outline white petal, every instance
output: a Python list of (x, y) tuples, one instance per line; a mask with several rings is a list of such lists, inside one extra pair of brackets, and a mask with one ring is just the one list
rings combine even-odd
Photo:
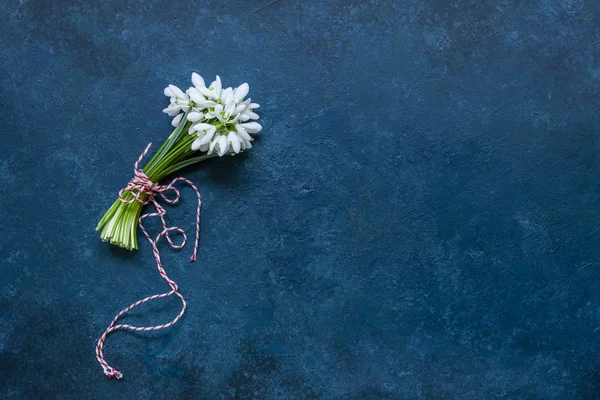
[(236, 115), (242, 112), (246, 109), (246, 105), (242, 104), (236, 106), (232, 115)]
[(246, 112), (250, 119), (256, 120), (259, 119), (259, 115), (251, 111), (248, 111)]
[(243, 142), (246, 150), (247, 149), (253, 148), (252, 147), (252, 143), (251, 145), (250, 141), (245, 141)]
[(196, 122), (201, 120), (203, 116), (201, 113), (197, 112), (192, 112), (187, 115), (187, 120), (191, 122)]
[(208, 150), (209, 146), (209, 144), (204, 144), (200, 146), (199, 150), (203, 152), (206, 152)]
[(227, 103), (226, 102), (225, 112), (230, 116), (232, 115), (235, 109), (235, 103), (231, 102)]
[(169, 87), (166, 87), (163, 92), (165, 96), (169, 97), (173, 97), (174, 95), (174, 94), (170, 89)]
[(223, 103), (226, 104), (233, 100), (233, 89), (230, 87), (223, 90), (222, 89), (221, 96), (220, 96)]
[(192, 83), (197, 87), (206, 87), (204, 79), (198, 74), (194, 72), (192, 74)]
[(218, 152), (219, 156), (221, 156), (228, 152), (229, 147), (229, 143), (226, 136), (222, 135), (221, 136), (217, 142)]
[(169, 88), (173, 95), (179, 98), (186, 99), (187, 99), (187, 95), (177, 87), (173, 85), (169, 85)]
[(202, 145), (201, 140), (202, 139), (199, 138), (195, 139), (191, 146), (191, 149), (195, 151), (199, 149), (201, 146)]
[(179, 114), (173, 119), (171, 124), (172, 124), (173, 127), (177, 127), (177, 126), (181, 120), (184, 114), (182, 113), (180, 114)]
[(261, 131), (262, 130), (262, 126), (256, 122), (250, 122), (246, 123), (238, 124), (240, 125), (248, 131), (248, 133), (257, 133)]
[(214, 107), (218, 104), (213, 101), (207, 100), (200, 102), (198, 104), (199, 107), (204, 108), (209, 108)]
[(248, 114), (244, 112), (245, 113), (240, 114), (240, 116), (239, 120), (243, 122), (245, 122), (249, 120), (250, 118)]
[(211, 124), (205, 123), (198, 123), (194, 126), (196, 126), (196, 130), (201, 131), (208, 131), (212, 130), (212, 131), (216, 130), (215, 126)]
[(215, 85), (214, 88), (215, 92), (219, 95), (220, 95), (222, 87), (222, 83), (220, 78), (218, 74), (216, 77), (216, 80), (212, 83)]
[(181, 110), (181, 107), (180, 107), (176, 105), (170, 105), (170, 106), (164, 109), (163, 112), (168, 114), (169, 116), (173, 117), (177, 115)]
[(246, 83), (244, 83), (237, 88), (236, 88), (234, 97), (236, 102), (236, 103), (240, 103), (248, 93), (249, 91), (249, 85)]
[(239, 135), (243, 140), (250, 141), (253, 139), (251, 137), (247, 132), (241, 125), (242, 124), (237, 124), (236, 126), (236, 130)]
[(222, 115), (223, 107), (222, 105), (218, 104), (214, 107), (214, 112), (217, 118), (218, 118), (220, 122), (224, 123), (225, 121)]
[(240, 140), (235, 132), (230, 131), (227, 136), (229, 142), (233, 150), (236, 154), (240, 152)]
[(212, 141), (209, 146), (209, 150), (207, 154), (212, 154), (214, 150), (218, 139), (216, 139)]
[(205, 97), (203, 96), (202, 95), (198, 89), (194, 88), (190, 88), (189, 91), (189, 95), (192, 100), (197, 103), (199, 103), (205, 101)]
[(202, 145), (207, 143), (211, 141), (213, 137), (215, 132), (213, 131), (207, 131), (202, 137), (200, 132), (198, 132), (200, 143)]
[(200, 93), (208, 98), (210, 98), (216, 100), (219, 98), (219, 94), (213, 89), (203, 88), (198, 88), (198, 90)]
[(260, 105), (256, 103), (252, 103), (248, 105), (249, 109), (255, 109), (260, 107)]

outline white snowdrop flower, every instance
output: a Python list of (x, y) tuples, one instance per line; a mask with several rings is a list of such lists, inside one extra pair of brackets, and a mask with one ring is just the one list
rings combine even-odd
[(246, 122), (248, 123), (244, 123), (236, 124), (240, 127), (245, 130), (249, 133), (258, 133), (262, 130), (262, 126), (256, 122)]
[(211, 141), (215, 135), (216, 129), (215, 125), (204, 123), (199, 123), (194, 125), (195, 128), (194, 131), (199, 138), (195, 139), (191, 146), (192, 150), (199, 150), (202, 146), (206, 146), (207, 151), (208, 150), (208, 146)]
[(259, 118), (259, 115), (254, 112), (253, 110), (260, 107), (260, 105), (256, 103), (252, 103), (250, 98), (240, 105), (245, 107), (240, 111), (240, 116), (239, 121), (244, 122), (251, 120), (255, 120)]
[(196, 111), (191, 111), (187, 116), (187, 120), (191, 122), (197, 122), (201, 121), (204, 117), (204, 115), (202, 112)]
[(165, 96), (170, 97), (170, 105), (162, 111), (172, 117), (176, 117), (172, 120), (172, 124), (175, 128), (179, 123), (183, 116), (182, 112), (187, 112), (193, 104), (190, 100), (190, 96), (177, 87), (173, 85), (169, 85), (164, 91)]
[(196, 88), (201, 87), (206, 87), (204, 79), (198, 74), (195, 72), (193, 72), (192, 75), (192, 82)]
[(234, 98), (236, 102), (237, 103), (241, 103), (249, 92), (249, 85), (246, 83), (244, 83), (237, 88), (236, 89), (234, 94)]
[(208, 88), (205, 86), (204, 81), (200, 76), (196, 74), (200, 79), (196, 79), (196, 81), (199, 85), (193, 82), (195, 84), (195, 88), (200, 92), (200, 94), (211, 100), (219, 100), (221, 92), (222, 87), (221, 78), (217, 75), (215, 80), (211, 84)]
[(230, 131), (227, 136), (227, 139), (232, 149), (236, 154), (240, 152), (241, 148), (241, 140), (239, 136), (238, 136), (236, 132)]

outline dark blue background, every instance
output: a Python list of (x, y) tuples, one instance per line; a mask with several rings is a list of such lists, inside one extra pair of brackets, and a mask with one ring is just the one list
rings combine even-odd
[[(0, 238), (0, 398), (33, 398), (446, 399), (600, 399), (600, 109), (600, 2), (578, 0), (290, 1), (129, 2), (105, 0), (97, 2), (2, 0), (0, 6), (1, 145), (0, 164), (2, 227)], [(187, 88), (192, 70), (210, 78), (219, 73), (229, 86), (249, 81), (252, 98), (259, 103), (264, 130), (248, 155), (209, 162), (183, 172), (199, 186), (205, 198), (199, 263), (189, 264), (190, 246), (178, 253), (161, 244), (166, 267), (191, 305), (183, 320), (170, 330), (147, 334), (115, 333), (107, 340), (106, 359), (126, 375), (123, 381), (106, 380), (94, 357), (94, 343), (115, 314), (132, 301), (167, 289), (158, 276), (147, 242), (134, 254), (103, 244), (93, 227), (132, 173), (133, 163), (148, 142), (160, 143), (171, 132), (162, 90), (169, 82)], [(141, 326), (166, 322), (176, 314), (179, 304), (172, 298), (139, 308), (127, 321)], [(194, 193), (184, 188), (185, 204), (169, 210), (170, 222), (192, 230)]]

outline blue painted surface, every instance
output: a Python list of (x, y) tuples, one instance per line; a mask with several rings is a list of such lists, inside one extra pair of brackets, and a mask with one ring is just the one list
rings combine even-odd
[[(0, 241), (0, 398), (55, 398), (364, 399), (600, 399), (600, 161), (600, 2), (578, 0), (494, 1), (467, 0), (407, 1), (243, 1), (190, 3), (101, 1), (95, 2), (0, 0), (1, 135), (0, 164), (2, 227)], [(169, 118), (160, 113), (166, 102), (161, 90), (168, 83), (187, 86), (192, 70), (209, 77), (219, 73), (229, 86), (248, 81), (265, 127), (254, 149), (245, 156), (211, 162), (184, 171), (200, 188), (205, 198), (199, 263), (189, 264), (189, 248), (177, 253), (161, 245), (166, 266), (190, 303), (189, 313), (171, 330), (149, 334), (116, 333), (107, 339), (107, 359), (126, 375), (122, 382), (106, 380), (93, 355), (94, 343), (116, 312), (137, 299), (166, 290), (158, 276), (146, 242), (137, 253), (128, 253), (102, 243), (93, 227), (132, 173), (133, 162), (148, 142), (160, 143), (169, 132)], [(175, 298), (139, 309), (127, 321), (142, 325), (168, 321), (179, 309)], [(184, 189), (184, 205), (169, 210), (169, 221), (192, 229), (193, 193)]]

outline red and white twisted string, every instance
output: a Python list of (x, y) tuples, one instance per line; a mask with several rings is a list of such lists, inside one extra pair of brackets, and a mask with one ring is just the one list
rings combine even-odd
[[(96, 347), (96, 357), (108, 378), (116, 377), (118, 379), (122, 378), (122, 374), (107, 363), (104, 358), (103, 349), (106, 338), (110, 333), (120, 329), (125, 329), (137, 331), (150, 331), (168, 328), (177, 322), (183, 315), (187, 307), (186, 301), (179, 291), (176, 283), (168, 277), (163, 267), (157, 245), (160, 238), (165, 236), (170, 246), (175, 249), (180, 249), (185, 246), (187, 239), (185, 231), (178, 227), (168, 227), (165, 220), (166, 211), (157, 201), (156, 194), (160, 194), (163, 200), (170, 204), (176, 204), (180, 199), (180, 191), (172, 185), (179, 181), (184, 181), (195, 191), (198, 201), (196, 216), (196, 235), (193, 253), (190, 260), (195, 262), (198, 249), (201, 203), (202, 199), (199, 190), (191, 181), (183, 177), (174, 178), (168, 185), (160, 185), (151, 181), (142, 170), (138, 168), (141, 161), (150, 150), (151, 144), (149, 144), (137, 160), (134, 167), (134, 176), (125, 188), (119, 192), (119, 199), (124, 203), (128, 204), (134, 201), (144, 204), (152, 203), (156, 208), (158, 212), (142, 214), (139, 219), (139, 226), (151, 245), (154, 257), (156, 261), (159, 274), (172, 289), (168, 292), (150, 296), (135, 302), (117, 314), (99, 340)], [(138, 327), (127, 324), (116, 324), (117, 320), (123, 315), (135, 307), (150, 300), (171, 296), (176, 295), (182, 301), (182, 308), (178, 315), (170, 322), (162, 325), (142, 327)], [(156, 216), (160, 217), (163, 229), (153, 241), (142, 222), (146, 218)], [(170, 236), (170, 231), (176, 231), (183, 236), (183, 242), (178, 245), (173, 242)], [(177, 196), (173, 199), (169, 199), (164, 193), (170, 190), (174, 191)], [(135, 198), (127, 200), (123, 197), (125, 191), (129, 191)], [(146, 201), (141, 199), (142, 193), (147, 195)]]

